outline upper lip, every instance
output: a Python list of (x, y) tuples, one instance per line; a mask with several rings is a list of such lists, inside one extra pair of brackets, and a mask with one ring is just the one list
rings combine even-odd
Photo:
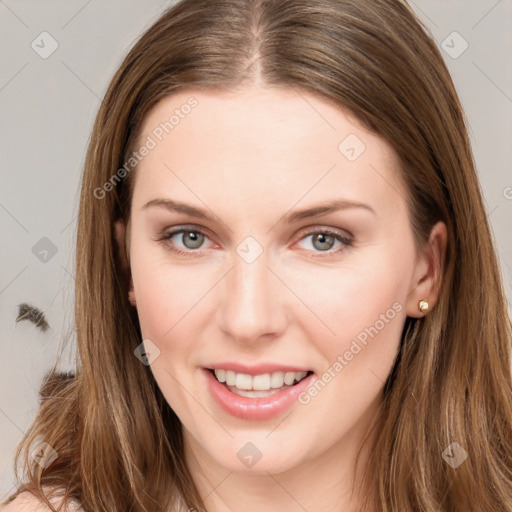
[(213, 363), (205, 368), (212, 370), (217, 369), (221, 369), (254, 376), (254, 375), (269, 374), (281, 371), (282, 372), (308, 372), (313, 371), (306, 367), (272, 363), (263, 363), (247, 365), (236, 362), (221, 362), (217, 363)]

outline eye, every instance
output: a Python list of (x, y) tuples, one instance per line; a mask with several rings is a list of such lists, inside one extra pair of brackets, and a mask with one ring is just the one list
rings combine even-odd
[(192, 252), (196, 252), (197, 249), (200, 249), (204, 242), (208, 238), (204, 232), (195, 228), (189, 228), (181, 226), (181, 227), (164, 232), (158, 239), (159, 241), (163, 242), (168, 249), (176, 253), (188, 255)]
[[(205, 241), (209, 239), (205, 232), (194, 227), (181, 226), (162, 233), (157, 240), (165, 244), (165, 247), (173, 252), (184, 255), (190, 255), (194, 253), (199, 253)], [(353, 238), (340, 232), (325, 228), (307, 232), (300, 240), (303, 241), (310, 238), (310, 247), (306, 247), (305, 250), (309, 250), (314, 252), (331, 254), (341, 252), (347, 247), (353, 245)], [(333, 250), (337, 242), (338, 248)]]
[[(325, 228), (309, 232), (300, 240), (302, 241), (310, 238), (310, 244), (313, 248), (313, 252), (319, 252), (337, 253), (343, 250), (348, 246), (353, 246), (353, 238), (336, 231)], [(331, 250), (338, 242), (338, 249)]]

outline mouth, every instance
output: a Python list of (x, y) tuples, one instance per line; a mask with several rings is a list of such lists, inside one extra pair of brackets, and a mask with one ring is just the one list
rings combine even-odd
[(267, 397), (275, 394), (297, 385), (300, 382), (313, 374), (313, 371), (302, 371), (298, 372), (290, 371), (277, 371), (270, 373), (265, 373), (254, 375), (245, 374), (219, 368), (206, 368), (216, 380), (232, 393), (242, 397), (255, 398)]

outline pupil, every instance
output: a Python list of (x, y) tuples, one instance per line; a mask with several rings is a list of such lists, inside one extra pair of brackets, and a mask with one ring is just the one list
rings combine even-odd
[[(323, 244), (327, 243), (328, 246), (329, 244), (330, 246), (329, 242), (332, 242), (332, 238), (334, 238), (330, 235), (324, 234), (318, 234), (316, 240)], [(331, 247), (322, 247), (324, 248), (319, 248), (322, 249), (328, 249)]]
[(188, 239), (186, 238), (189, 237), (192, 239), (191, 247), (185, 243), (186, 246), (190, 248), (198, 248), (201, 244), (202, 240), (201, 239), (201, 235), (195, 232), (185, 232), (184, 235), (184, 241)]

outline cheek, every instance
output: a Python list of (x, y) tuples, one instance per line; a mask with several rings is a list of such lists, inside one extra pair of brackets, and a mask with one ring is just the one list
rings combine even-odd
[[(310, 307), (334, 333), (330, 332), (315, 318), (302, 323), (302, 330), (307, 330), (316, 346), (316, 350), (322, 357), (323, 365), (315, 381), (299, 398), (300, 404), (316, 403), (315, 407), (326, 406), (332, 421), (344, 426), (348, 419), (361, 417), (373, 401), (377, 399), (396, 359), (406, 314), (405, 303), (409, 282), (407, 277), (408, 269), (404, 261), (397, 261), (392, 258), (382, 258), (378, 261), (372, 256), (370, 265), (364, 265), (360, 259), (357, 266), (345, 267), (336, 272), (331, 269), (323, 269), (325, 275), (318, 274), (316, 279), (308, 280), (303, 290)], [(338, 404), (333, 409), (332, 404)]]
[(356, 255), (338, 268), (317, 267), (314, 272), (304, 273), (300, 289), (308, 308), (313, 314), (293, 315), (301, 324), (301, 330), (309, 333), (310, 339), (315, 343), (317, 352), (322, 355), (323, 371), (331, 373), (325, 375), (326, 381), (343, 373), (344, 379), (338, 379), (334, 388), (341, 386), (340, 392), (352, 393), (355, 383), (362, 394), (367, 387), (368, 396), (372, 395), (386, 379), (397, 355), (406, 314), (405, 302), (409, 289), (414, 257), (413, 243), (409, 245), (373, 247)]
[(354, 337), (362, 330), (378, 321), (382, 314), (391, 309), (388, 316), (394, 316), (393, 304), (398, 303), (404, 308), (410, 280), (407, 260), (401, 261), (391, 257), (387, 258), (381, 253), (378, 258), (370, 255), (352, 264), (343, 265), (338, 268), (318, 268), (306, 274), (295, 285), (309, 310), (317, 316), (317, 321), (322, 320), (324, 324), (323, 334), (328, 334), (331, 330), (331, 337), (336, 344), (335, 337), (345, 339)]
[(154, 340), (162, 350), (185, 350), (192, 351), (198, 338), (197, 334), (208, 317), (205, 307), (208, 303), (207, 293), (213, 288), (218, 276), (208, 265), (173, 264), (165, 250), (148, 249), (140, 245), (133, 253), (131, 264), (139, 320), (143, 338)]

